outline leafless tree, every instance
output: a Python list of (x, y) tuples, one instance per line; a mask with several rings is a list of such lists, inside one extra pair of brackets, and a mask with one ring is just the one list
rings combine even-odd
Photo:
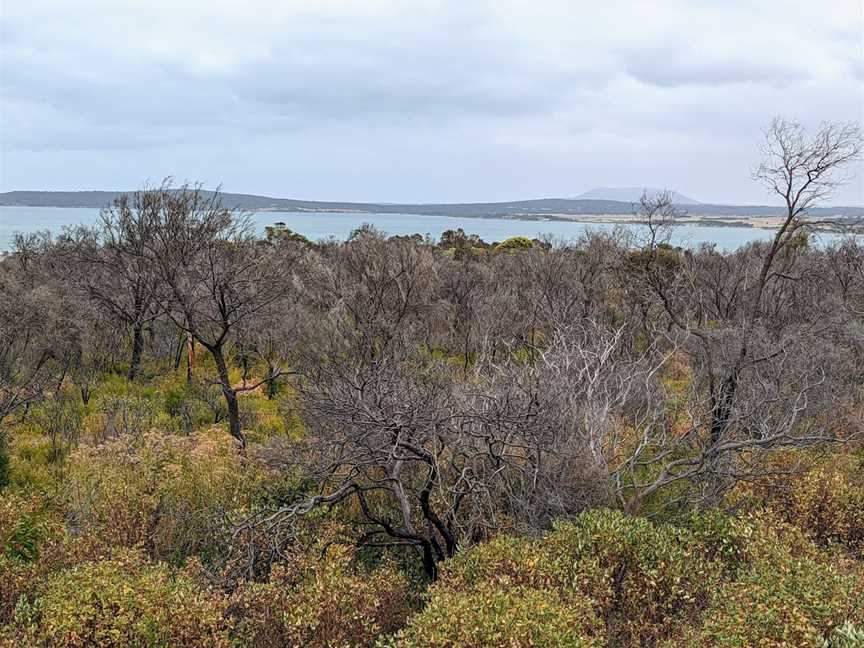
[(206, 194), (198, 188), (185, 185), (175, 188), (166, 182), (160, 187), (142, 192), (135, 200), (146, 207), (142, 212), (147, 218), (146, 225), (152, 234), (144, 243), (144, 257), (154, 270), (164, 291), (161, 296), (163, 307), (174, 324), (207, 350), (215, 362), (219, 384), (227, 405), (230, 434), (245, 448), (245, 437), (241, 428), (238, 393), (254, 389), (264, 382), (275, 380), (284, 371), (270, 372), (259, 383), (234, 385), (229, 374), (228, 355), (240, 330), (255, 318), (262, 318), (294, 289), (291, 272), (297, 258), (283, 246), (275, 247), (256, 239), (249, 220), (223, 204), (218, 193)]
[(361, 530), (358, 542), (368, 546), (401, 546), (417, 552), (429, 577), (434, 579), (439, 562), (454, 555), (460, 545), (504, 531), (543, 529), (553, 518), (574, 514), (585, 507), (615, 500), (614, 486), (609, 481), (607, 446), (621, 429), (620, 420), (646, 426), (659, 412), (656, 370), (644, 358), (628, 359), (621, 353), (621, 333), (587, 325), (559, 330), (537, 353), (536, 362), (525, 365), (517, 355), (481, 352), (465, 377), (464, 368), (416, 348), (412, 334), (401, 328), (374, 360), (334, 331), (327, 337), (328, 347), (319, 347), (315, 365), (305, 368), (301, 382), (304, 419), (310, 427), (308, 435), (276, 456), (281, 464), (315, 478), (320, 491), (309, 499), (251, 517), (240, 524), (235, 539), (257, 534), (266, 538), (267, 559), (276, 557), (289, 539), (297, 517), (316, 507), (352, 502), (350, 518)]
[(153, 233), (152, 228), (155, 221), (152, 212), (159, 209), (160, 203), (156, 194), (146, 191), (122, 196), (101, 212), (99, 224), (93, 228), (78, 228), (67, 235), (64, 247), (75, 270), (69, 285), (77, 286), (85, 297), (91, 300), (108, 315), (116, 319), (129, 329), (131, 336), (131, 353), (127, 378), (133, 381), (139, 371), (144, 343), (144, 328), (159, 315), (158, 303), (159, 277), (146, 254)]
[(50, 237), (40, 235), (36, 237), (18, 238), (17, 251), (10, 258), (0, 261), (0, 424), (11, 413), (41, 399), (46, 392), (55, 387), (68, 366), (61, 350), (67, 332), (55, 326), (54, 293), (50, 284), (40, 281), (40, 265), (43, 252), (50, 247)]
[[(827, 197), (842, 179), (837, 176), (862, 152), (859, 126), (826, 124), (809, 140), (799, 124), (775, 119), (766, 133), (765, 160), (753, 176), (784, 198), (788, 212), (768, 245), (755, 244), (721, 262), (713, 281), (706, 284), (702, 260), (658, 243), (652, 227), (648, 243), (639, 254), (640, 277), (675, 331), (692, 340), (685, 345), (707, 397), (704, 407), (693, 410), (691, 432), (696, 436), (706, 414), (707, 437), (692, 445), (699, 451), (666, 464), (650, 483), (645, 483), (642, 498), (674, 480), (723, 476), (736, 469), (731, 458), (749, 450), (816, 442), (830, 437), (824, 426), (807, 426), (803, 413), (813, 414), (814, 396), (825, 383), (824, 367), (813, 359), (818, 353), (820, 321), (797, 325), (794, 319), (783, 319), (776, 307), (807, 283), (799, 257), (807, 239), (802, 237), (810, 208)], [(662, 196), (641, 206), (649, 216), (666, 210)], [(770, 415), (761, 405), (773, 405)], [(734, 478), (720, 481), (734, 484)]]

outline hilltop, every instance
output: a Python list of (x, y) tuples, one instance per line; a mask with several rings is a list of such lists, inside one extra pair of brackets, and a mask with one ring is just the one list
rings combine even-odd
[[(588, 191), (575, 197), (577, 199), (607, 200), (638, 203), (643, 193), (647, 193), (650, 196), (655, 196), (663, 191), (662, 189), (645, 187), (600, 187)], [(695, 200), (675, 191), (671, 191), (671, 196), (676, 205), (699, 205), (700, 201)]]

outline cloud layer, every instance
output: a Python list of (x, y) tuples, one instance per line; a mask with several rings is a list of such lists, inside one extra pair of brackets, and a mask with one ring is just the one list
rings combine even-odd
[[(663, 3), (488, 0), (374, 0), (202, 1), (29, 0), (4, 6), (0, 51), (0, 190), (130, 188), (167, 174), (224, 185), (227, 190), (306, 198), (407, 201), (484, 200), (575, 194), (596, 185), (669, 186), (706, 201), (763, 201), (768, 197), (747, 178), (757, 156), (761, 127), (777, 112), (815, 126), (821, 120), (861, 119), (864, 108), (864, 10), (859, 0), (832, 0), (829, 8), (792, 0), (671, 0)], [(840, 202), (864, 202), (861, 173), (836, 199)]]

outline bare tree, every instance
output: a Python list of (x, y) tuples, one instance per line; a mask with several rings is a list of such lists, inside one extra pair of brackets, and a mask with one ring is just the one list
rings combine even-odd
[(68, 358), (63, 350), (68, 332), (63, 326), (56, 326), (57, 299), (52, 284), (41, 280), (44, 276), (40, 268), (44, 254), (51, 246), (50, 236), (40, 235), (36, 237), (19, 237), (16, 242), (16, 252), (0, 262), (0, 426), (8, 415), (41, 399), (46, 392), (56, 387), (68, 368)]
[[(736, 267), (720, 271), (713, 292), (707, 292), (701, 260), (658, 244), (653, 227), (639, 264), (641, 278), (674, 329), (689, 338), (686, 348), (708, 397), (704, 408), (694, 408), (690, 435), (698, 436), (704, 411), (707, 415), (707, 437), (692, 445), (699, 452), (667, 463), (643, 488), (641, 498), (678, 479), (718, 477), (723, 484), (734, 483), (736, 467), (731, 458), (749, 450), (816, 442), (830, 437), (824, 426), (806, 426), (803, 416), (814, 412), (814, 398), (825, 381), (824, 367), (813, 359), (819, 353), (815, 335), (818, 325), (799, 326), (791, 319), (783, 319), (775, 306), (807, 281), (800, 262), (808, 211), (844, 180), (839, 174), (861, 155), (861, 137), (858, 125), (826, 124), (809, 140), (799, 124), (775, 118), (768, 130), (763, 151), (767, 158), (753, 175), (785, 200), (787, 212), (772, 240), (766, 245), (754, 245), (728, 258)], [(649, 216), (666, 210), (665, 205), (650, 201), (641, 207)], [(760, 405), (771, 404), (770, 414)]]
[(463, 368), (418, 350), (409, 327), (399, 329), (383, 352), (370, 361), (362, 349), (335, 333), (327, 336), (329, 348), (319, 347), (318, 362), (304, 369), (301, 383), (304, 420), (310, 425), (308, 434), (276, 456), (279, 464), (315, 478), (319, 492), (277, 510), (262, 512), (240, 523), (235, 540), (257, 535), (265, 553), (258, 552), (244, 566), (252, 575), (257, 561), (274, 559), (290, 540), (297, 517), (317, 507), (353, 502), (343, 510), (359, 530), (358, 542), (367, 546), (399, 546), (417, 552), (428, 576), (434, 579), (440, 562), (454, 555), (459, 546), (505, 531), (527, 531), (545, 528), (553, 518), (575, 514), (588, 506), (615, 501), (615, 492), (609, 480), (607, 446), (620, 430), (617, 417), (630, 417), (634, 424), (657, 416), (659, 403), (653, 386), (647, 399), (641, 389), (655, 381), (656, 370), (640, 358), (630, 361), (621, 355), (621, 333), (587, 325), (559, 330), (537, 353), (537, 362), (525, 366), (516, 354), (480, 354), (466, 379)]
[(77, 267), (70, 284), (78, 286), (83, 294), (107, 314), (122, 323), (131, 332), (131, 353), (127, 378), (133, 381), (139, 371), (144, 343), (144, 327), (159, 315), (158, 303), (159, 277), (146, 254), (153, 232), (153, 210), (158, 210), (160, 204), (153, 193), (145, 191), (116, 199), (112, 205), (101, 212), (99, 225), (94, 228), (79, 228), (69, 233), (64, 247), (71, 261)]
[(284, 371), (270, 371), (262, 380), (252, 384), (235, 385), (230, 378), (228, 356), (240, 330), (255, 318), (262, 318), (293, 290), (292, 271), (297, 257), (284, 246), (275, 247), (256, 239), (248, 219), (223, 205), (219, 193), (205, 194), (200, 188), (184, 185), (175, 189), (166, 183), (158, 188), (142, 192), (135, 200), (146, 207), (147, 226), (152, 233), (144, 245), (146, 260), (152, 265), (163, 287), (163, 307), (175, 324), (209, 352), (216, 366), (218, 382), (227, 405), (230, 432), (245, 448), (245, 437), (241, 428), (238, 393), (255, 389), (263, 383), (277, 379)]
[(50, 349), (41, 334), (44, 321), (42, 308), (32, 297), (21, 291), (20, 285), (9, 277), (0, 277), (0, 424), (12, 412), (41, 398), (45, 390), (55, 383), (55, 370)]

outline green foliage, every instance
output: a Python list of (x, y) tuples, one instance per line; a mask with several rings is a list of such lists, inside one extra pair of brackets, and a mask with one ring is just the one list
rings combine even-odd
[(819, 648), (860, 648), (864, 647), (864, 628), (848, 622), (836, 628), (830, 637), (822, 639), (819, 643)]
[[(179, 372), (156, 376), (132, 384), (117, 376), (104, 377), (85, 406), (70, 388), (34, 405), (25, 421), (14, 421), (9, 439), (7, 484), (0, 497), (0, 646), (377, 646), (381, 648), (531, 646), (690, 648), (811, 645), (832, 648), (860, 647), (864, 622), (864, 461), (850, 452), (823, 457), (802, 453), (774, 453), (769, 460), (776, 475), (803, 463), (806, 472), (796, 478), (772, 478), (741, 485), (729, 501), (744, 513), (734, 516), (715, 510), (693, 514), (675, 508), (675, 524), (631, 516), (612, 510), (587, 511), (537, 537), (499, 536), (463, 550), (441, 565), (440, 577), (425, 593), (398, 561), (410, 554), (347, 549), (352, 530), (332, 524), (341, 511), (320, 512), (305, 519), (308, 528), (283, 550), (283, 559), (262, 582), (241, 583), (230, 595), (210, 588), (198, 575), (197, 564), (217, 567), (227, 539), (220, 520), (297, 501), (315, 488), (309, 476), (269, 470), (265, 457), (284, 439), (304, 435), (297, 397), (286, 384), (272, 398), (262, 389), (241, 393), (241, 414), (250, 444), (244, 454), (216, 420), (225, 415), (220, 389)], [(671, 395), (685, 390), (691, 378), (682, 367), (667, 367), (666, 385)], [(644, 503), (643, 512), (668, 512), (669, 489)], [(465, 361), (436, 348), (428, 354), (442, 363)], [(523, 349), (516, 360), (531, 361)]]
[(740, 519), (715, 517), (710, 525), (701, 524), (697, 532), (711, 551), (738, 575), (725, 580), (714, 593), (703, 617), (703, 623), (691, 629), (668, 646), (719, 646), (742, 647), (755, 645), (786, 646), (814, 645), (819, 639), (847, 621), (860, 623), (864, 616), (864, 570), (861, 565), (839, 555), (819, 549), (799, 530), (768, 515)]
[(139, 646), (156, 647), (183, 646), (229, 646), (228, 635), (225, 619), (226, 601), (187, 572), (177, 572), (166, 567), (149, 563), (136, 551), (118, 552), (112, 559), (85, 563), (58, 572), (42, 583), (33, 599), (19, 599), (11, 624), (6, 630), (8, 636), (23, 645), (66, 647), (91, 646)]
[(269, 399), (263, 391), (245, 392), (241, 397), (241, 419), (244, 429), (250, 430), (250, 440), (257, 440), (263, 442), (272, 437), (290, 437), (297, 438), (302, 432), (302, 426), (293, 397), (290, 393), (284, 393)]
[(597, 648), (606, 645), (603, 624), (599, 618), (590, 599), (575, 595), (564, 596), (552, 591), (518, 587), (503, 589), (482, 587), (470, 592), (456, 592), (446, 596), (434, 596), (427, 607), (412, 619), (410, 626), (393, 640), (391, 645), (406, 648), (494, 648), (499, 646), (551, 648)]
[(290, 243), (298, 243), (305, 246), (311, 246), (312, 242), (306, 237), (286, 227), (284, 223), (278, 223), (274, 225), (265, 227), (266, 241), (271, 244)]
[[(654, 525), (644, 519), (629, 517), (617, 511), (599, 510), (582, 514), (572, 522), (560, 523), (542, 539), (499, 538), (461, 554), (445, 566), (444, 574), (432, 591), (430, 606), (437, 610), (462, 596), (473, 595), (488, 599), (490, 588), (499, 594), (513, 588), (547, 593), (547, 601), (577, 601), (578, 608), (587, 600), (610, 636), (620, 643), (638, 640), (647, 645), (671, 633), (678, 625), (691, 618), (707, 600), (712, 587), (717, 583), (719, 571), (713, 562), (704, 559), (701, 548), (687, 530), (669, 525)], [(453, 616), (450, 636), (455, 646), (462, 632), (458, 619), (471, 623), (463, 617)], [(490, 601), (504, 601), (493, 596)]]
[(501, 252), (515, 252), (530, 249), (535, 245), (532, 240), (523, 236), (515, 236), (506, 239), (502, 242), (496, 245), (494, 249), (496, 253)]
[[(614, 511), (590, 511), (556, 527), (540, 539), (501, 537), (461, 553), (445, 565), (441, 579), (431, 588), (429, 605), (396, 637), (402, 646), (443, 646), (544, 645), (538, 637), (558, 637), (551, 645), (582, 645), (562, 631), (578, 626), (577, 641), (600, 641), (595, 645), (688, 647), (705, 646), (809, 646), (847, 621), (860, 623), (864, 608), (864, 573), (860, 564), (816, 548), (803, 533), (767, 515), (738, 519), (713, 511), (691, 517), (686, 526), (653, 523)], [(535, 618), (543, 631), (537, 636), (531, 634), (537, 625), (520, 626), (517, 620)], [(571, 617), (577, 609), (583, 614), (578, 622)], [(555, 619), (570, 619), (559, 627)]]
[(841, 546), (860, 560), (864, 560), (864, 455), (848, 453), (833, 453), (823, 456), (812, 456), (802, 452), (789, 452), (775, 455), (771, 465), (777, 472), (793, 469), (803, 462), (805, 471), (792, 480), (766, 479), (739, 487), (736, 498), (753, 506), (769, 508), (780, 518), (802, 530), (822, 547)]
[(65, 393), (61, 392), (47, 400), (33, 412), (33, 425), (40, 429), (50, 442), (50, 453), (48, 459), (49, 463), (57, 463), (62, 462), (65, 456), (77, 442), (83, 427), (83, 422), (85, 414), (84, 407), (77, 398)]
[(59, 525), (56, 519), (46, 510), (41, 499), (8, 491), (0, 496), (0, 623), (9, 619), (19, 598), (33, 584), (37, 571), (36, 563), (40, 558), (47, 543), (56, 537), (59, 532)]
[(33, 562), (38, 558), (40, 545), (55, 534), (57, 529), (57, 522), (54, 516), (48, 511), (39, 497), (28, 497), (19, 493), (8, 492), (0, 496), (0, 549), (4, 558), (24, 562)]

